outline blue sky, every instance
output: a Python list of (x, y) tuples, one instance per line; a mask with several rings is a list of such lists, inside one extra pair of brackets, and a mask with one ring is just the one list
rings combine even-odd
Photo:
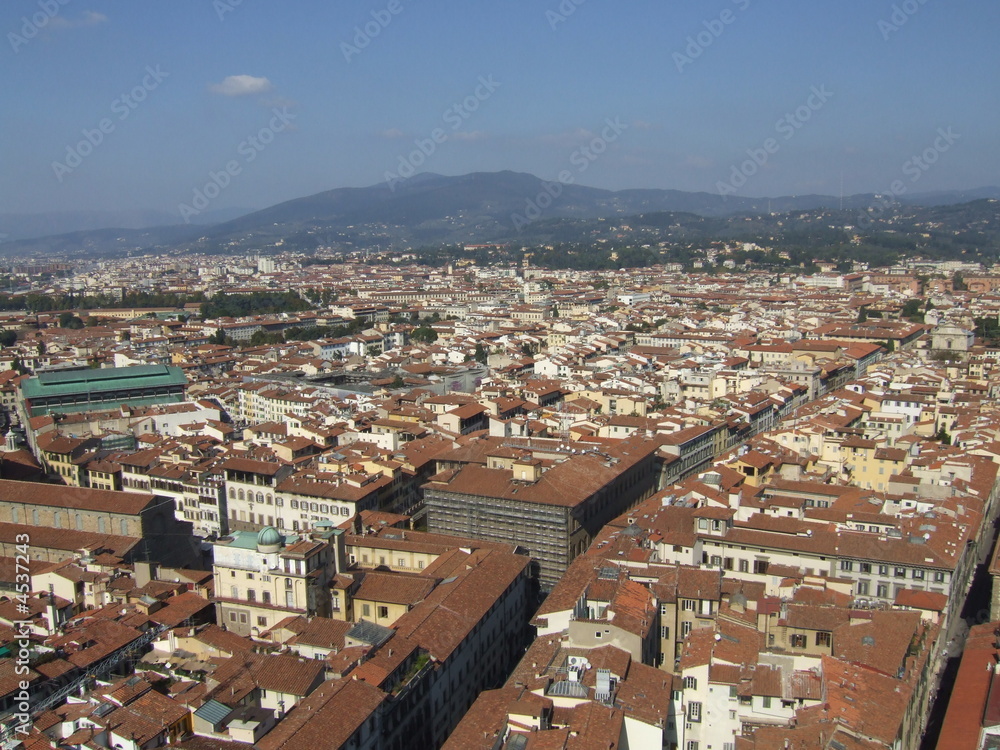
[[(173, 211), (229, 164), (233, 172), (211, 207), (261, 207), (334, 187), (380, 183), (439, 128), (445, 135), (418, 169), (446, 174), (512, 169), (551, 179), (570, 168), (577, 183), (609, 188), (648, 187), (714, 191), (771, 138), (773, 151), (736, 192), (751, 196), (840, 192), (887, 191), (894, 180), (904, 179), (910, 192), (998, 185), (1000, 104), (995, 34), (1000, 25), (1000, 5), (993, 0), (837, 0), (707, 0), (703, 1), (515, 0), (481, 4), (451, 0), (386, 0), (270, 2), (259, 0), (176, 0), (161, 3), (89, 0), (5, 0), (0, 6), (0, 56), (5, 106), (0, 111), (0, 212), (132, 209)], [(941, 144), (939, 128), (957, 135), (914, 180), (903, 171), (910, 158)], [(626, 126), (613, 140), (601, 140), (609, 119)], [(581, 147), (602, 151), (580, 161)]]

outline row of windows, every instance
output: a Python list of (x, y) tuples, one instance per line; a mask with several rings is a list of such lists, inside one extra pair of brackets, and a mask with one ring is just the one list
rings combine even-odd
[[(61, 511), (56, 511), (53, 513), (52, 524), (53, 528), (58, 529), (63, 529), (63, 515)], [(128, 519), (119, 519), (119, 533), (123, 536), (129, 536)], [(76, 513), (73, 517), (74, 526), (77, 531), (83, 531), (83, 518), (80, 513)], [(21, 524), (19, 508), (15, 506), (11, 510), (11, 522), (15, 524)], [(40, 526), (40, 515), (38, 509), (32, 509), (31, 514), (31, 524), (35, 526)], [(108, 533), (106, 519), (103, 517), (98, 517), (98, 533)]]
[[(890, 566), (892, 569), (892, 575), (896, 578), (907, 578), (907, 568), (902, 566), (891, 566), (884, 564), (877, 564), (878, 574), (884, 576), (890, 576)], [(872, 563), (864, 562), (857, 562), (857, 570), (862, 573), (868, 574), (872, 573), (874, 567)], [(847, 560), (842, 560), (840, 564), (840, 570), (846, 572), (853, 572), (855, 569), (855, 561)], [(924, 580), (927, 571), (917, 568), (910, 571), (910, 577), (914, 580)], [(942, 571), (934, 571), (933, 574), (934, 581), (940, 583), (945, 581), (945, 573)]]

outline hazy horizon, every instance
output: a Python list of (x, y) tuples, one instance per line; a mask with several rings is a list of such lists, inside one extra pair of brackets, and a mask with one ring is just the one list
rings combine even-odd
[(338, 187), (365, 187), (419, 171), (450, 175), (511, 170), (553, 181), (566, 172), (579, 184), (604, 189), (655, 188), (757, 197), (964, 190), (997, 185), (1000, 148), (991, 127), (1000, 110), (994, 91), (991, 30), (1000, 23), (1000, 7), (982, 0), (946, 4), (925, 0), (866, 3), (850, 0), (832, 7), (754, 0), (722, 0), (667, 7), (649, 1), (621, 7), (593, 0), (554, 0), (472, 8), (456, 2), (367, 1), (345, 10), (314, 1), (278, 7), (247, 0), (122, 7), (107, 0), (13, 0), (0, 7), (10, 106), (2, 112), (2, 214), (83, 211), (177, 211), (213, 180), (219, 187), (205, 211), (259, 208)]

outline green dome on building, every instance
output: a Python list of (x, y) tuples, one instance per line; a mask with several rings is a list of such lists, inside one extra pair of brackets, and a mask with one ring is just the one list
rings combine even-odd
[(283, 537), (277, 529), (271, 526), (267, 526), (258, 533), (257, 540), (257, 546), (259, 551), (276, 551), (283, 546)]

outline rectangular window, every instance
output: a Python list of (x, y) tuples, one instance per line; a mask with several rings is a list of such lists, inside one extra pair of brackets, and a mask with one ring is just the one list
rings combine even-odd
[(816, 633), (815, 640), (817, 646), (829, 647), (831, 643), (831, 634), (832, 633), (828, 632), (821, 631)]
[(696, 690), (697, 688), (697, 679), (692, 676), (684, 677), (683, 683), (685, 689)]
[(749, 571), (749, 561), (744, 559), (740, 559), (738, 564), (739, 568), (739, 572), (745, 573)]
[(695, 611), (696, 604), (695, 600), (687, 599), (682, 599), (682, 611)]
[(860, 565), (860, 571), (867, 574), (871, 573), (872, 569), (871, 563), (863, 562)]
[(904, 567), (900, 567), (896, 566), (894, 570), (895, 577), (900, 578), (905, 578), (906, 573), (906, 569)]
[(387, 606), (379, 606), (377, 612), (378, 610), (378, 618), (385, 619), (389, 617), (389, 611)]
[(841, 560), (840, 567), (841, 571), (849, 572), (853, 570), (853, 561), (847, 560)]
[(661, 639), (668, 640), (670, 636), (670, 630), (669, 626), (661, 626), (660, 631), (661, 629)]
[(702, 704), (699, 702), (691, 702), (688, 706), (688, 720), (692, 722), (701, 722), (701, 712)]
[(371, 615), (370, 606), (370, 605), (366, 603), (362, 605), (362, 615), (367, 617)]
[(921, 569), (914, 569), (912, 574), (913, 580), (924, 580), (925, 572)]
[(257, 623), (258, 627), (263, 628), (267, 628), (267, 620), (265, 616), (257, 616)]
[(688, 621), (681, 624), (682, 632), (682, 637), (686, 637), (691, 631), (692, 627), (692, 623)]
[(762, 699), (762, 707), (767, 709), (771, 708), (771, 696), (764, 696)]

